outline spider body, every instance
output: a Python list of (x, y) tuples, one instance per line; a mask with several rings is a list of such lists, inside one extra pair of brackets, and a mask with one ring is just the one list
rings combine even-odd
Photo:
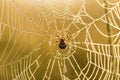
[(61, 49), (65, 49), (66, 47), (66, 45), (63, 39), (60, 39), (59, 48)]

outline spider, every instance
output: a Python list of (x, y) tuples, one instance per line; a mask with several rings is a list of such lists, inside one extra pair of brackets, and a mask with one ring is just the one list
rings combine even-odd
[(61, 49), (66, 49), (67, 47), (67, 45), (68, 47), (70, 43), (72, 38), (71, 39), (71, 35), (69, 31), (62, 30), (60, 31), (59, 31), (55, 33), (52, 32), (51, 39), (50, 37), (49, 45), (53, 46), (51, 47), (56, 47), (56, 46)]
[[(56, 35), (58, 36), (54, 38), (55, 40), (55, 41), (61, 50), (62, 49), (66, 49), (66, 47), (67, 47), (69, 42), (71, 38), (70, 37), (70, 33), (68, 32), (62, 32), (64, 31), (60, 32)], [(59, 37), (58, 35), (59, 33)]]

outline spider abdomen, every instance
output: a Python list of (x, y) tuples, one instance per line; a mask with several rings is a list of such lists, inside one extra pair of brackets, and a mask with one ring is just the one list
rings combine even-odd
[(63, 39), (61, 39), (59, 45), (60, 50), (61, 49), (65, 49), (66, 47), (66, 45)]

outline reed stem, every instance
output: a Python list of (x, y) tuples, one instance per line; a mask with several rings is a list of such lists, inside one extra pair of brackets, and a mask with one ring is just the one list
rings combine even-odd
[(108, 43), (110, 46), (110, 53), (111, 57), (110, 62), (110, 66), (112, 66), (112, 70), (114, 74), (114, 80), (116, 80), (117, 76), (116, 78), (116, 71), (117, 73), (116, 68), (117, 68), (116, 65), (116, 61), (114, 57), (113, 48), (112, 42), (111, 33), (112, 27), (108, 24), (110, 23), (109, 20), (108, 9), (107, 8), (108, 6), (106, 0), (104, 0), (105, 8), (106, 19), (107, 21), (106, 28), (107, 26), (107, 32), (109, 37), (108, 38)]

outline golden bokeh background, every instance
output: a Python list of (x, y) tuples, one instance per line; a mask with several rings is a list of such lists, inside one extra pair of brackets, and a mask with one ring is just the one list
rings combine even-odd
[[(109, 54), (109, 53), (102, 51), (103, 50), (100, 46), (100, 51), (104, 53), (100, 59), (94, 55), (97, 55), (97, 51), (99, 57), (98, 45), (100, 44), (109, 46), (110, 44), (118, 46), (118, 52), (120, 49), (120, 33), (119, 35), (120, 29), (120, 20), (118, 16), (114, 12), (115, 5), (120, 6), (120, 0), (106, 0), (107, 1), (115, 4), (113, 5), (105, 4), (104, 2), (105, 0), (0, 0), (0, 80), (91, 80), (96, 79), (94, 80), (99, 80), (103, 70), (108, 68), (110, 63), (103, 59), (105, 55)], [(110, 38), (108, 36), (107, 22), (102, 22), (102, 18), (104, 21), (107, 15), (113, 23), (111, 13), (113, 14), (115, 20), (117, 25), (118, 25), (118, 29), (114, 28), (114, 26), (109, 26), (111, 31), (110, 35), (118, 35)], [(56, 37), (58, 36), (65, 39), (65, 43), (68, 44), (67, 49), (62, 50), (58, 47), (59, 43), (59, 38)], [(105, 72), (100, 80), (109, 80), (107, 79), (115, 80), (111, 77), (114, 73), (114, 69), (108, 70), (108, 72), (113, 72), (109, 74), (110, 78), (104, 78), (107, 72)], [(61, 69), (64, 68), (62, 65), (66, 65), (67, 70), (65, 74), (63, 69), (63, 74), (69, 79), (62, 79), (60, 71), (60, 66), (61, 64)], [(116, 53), (119, 58), (115, 60), (117, 67), (115, 68), (120, 68), (120, 57), (120, 53)], [(116, 80), (120, 80), (120, 69), (116, 69), (117, 76)], [(104, 68), (100, 68), (99, 64), (98, 64), (99, 60), (103, 60), (99, 63), (105, 63), (103, 64), (107, 66)], [(77, 69), (77, 64), (74, 62), (74, 58), (70, 56), (73, 54), (76, 60), (79, 65)], [(107, 5), (108, 12), (106, 16), (104, 4)], [(98, 66), (89, 63), (88, 54), (92, 59), (89, 60)], [(87, 64), (91, 66), (91, 68), (85, 68)], [(97, 74), (98, 74), (94, 79), (94, 76), (99, 68), (99, 70)], [(92, 43), (96, 49), (96, 51), (91, 45)], [(111, 57), (117, 55), (111, 55), (113, 53), (110, 52)], [(111, 38), (111, 43), (108, 42)], [(74, 65), (75, 69), (72, 68), (74, 67), (70, 64)], [(106, 55), (105, 59), (108, 59)], [(98, 62), (95, 63), (95, 59)], [(95, 25), (97, 25), (97, 30)], [(53, 65), (53, 70), (51, 69)], [(92, 75), (91, 79), (89, 77)], [(50, 63), (50, 66), (47, 65)], [(91, 49), (92, 51), (88, 51)], [(71, 64), (69, 60), (71, 60)], [(80, 66), (81, 70), (79, 68)], [(88, 33), (87, 31), (88, 28)], [(48, 66), (48, 70), (47, 69)]]

